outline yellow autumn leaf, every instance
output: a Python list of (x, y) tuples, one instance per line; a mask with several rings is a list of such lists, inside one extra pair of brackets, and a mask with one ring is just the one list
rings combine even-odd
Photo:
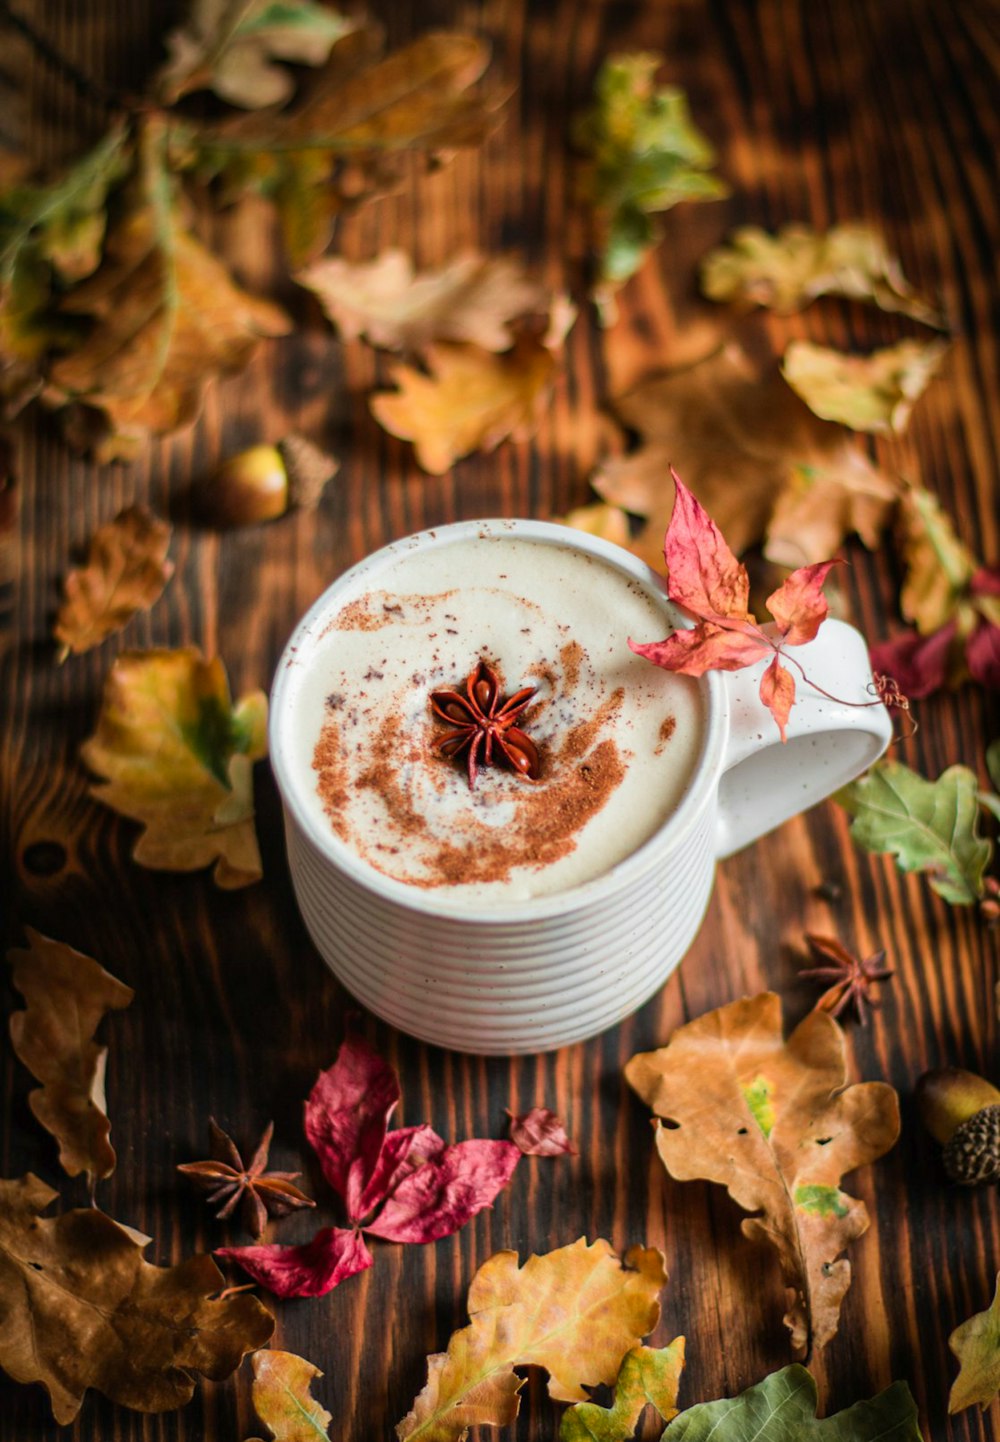
[(781, 366), (786, 381), (817, 416), (848, 426), (851, 430), (876, 433), (900, 433), (905, 429), (913, 406), (940, 365), (948, 346), (944, 341), (920, 342), (908, 339), (865, 356), (851, 356), (831, 348), (800, 340), (790, 343)]
[(920, 487), (909, 487), (900, 502), (897, 529), (899, 548), (906, 568), (900, 596), (900, 608), (904, 618), (914, 623), (921, 635), (930, 635), (952, 620), (962, 600), (966, 598), (970, 584), (979, 564), (973, 554), (956, 535), (951, 520), (932, 493)]
[(139, 505), (123, 510), (113, 521), (97, 530), (91, 540), (86, 565), (70, 572), (65, 583), (65, 595), (56, 619), (54, 635), (61, 648), (60, 658), (88, 651), (126, 624), (138, 610), (148, 608), (158, 599), (173, 572), (173, 565), (166, 559), (172, 528)]
[(90, 793), (115, 811), (143, 824), (144, 830), (132, 852), (136, 862), (157, 870), (193, 871), (215, 863), (215, 882), (227, 890), (258, 881), (262, 867), (254, 827), (252, 763), (266, 755), (267, 696), (253, 691), (233, 706), (225, 669), (220, 659), (205, 660), (195, 648), (125, 653), (116, 660), (107, 678), (97, 730), (80, 751), (85, 764), (103, 780)]
[(553, 518), (557, 522), (628, 549), (631, 540), (629, 521), (625, 512), (618, 507), (599, 502), (573, 509), (562, 516)]
[(847, 1084), (844, 1033), (827, 1012), (811, 1012), (785, 1043), (779, 996), (768, 992), (718, 1008), (679, 1028), (664, 1048), (634, 1056), (625, 1067), (626, 1080), (657, 1115), (656, 1145), (668, 1173), (677, 1180), (705, 1179), (725, 1186), (733, 1200), (752, 1215), (741, 1224), (745, 1237), (777, 1248), (790, 1303), (785, 1319), (797, 1354), (819, 1351), (837, 1332), (841, 1302), (850, 1284), (851, 1267), (840, 1253), (870, 1225), (865, 1205), (839, 1189), (842, 1175), (879, 1158), (893, 1146), (900, 1132), (897, 1094), (886, 1083)]
[(952, 1414), (978, 1403), (984, 1410), (990, 1406), (1000, 1390), (1000, 1275), (998, 1273), (994, 1298), (988, 1309), (971, 1317), (954, 1330), (949, 1338), (949, 1346), (960, 1361), (960, 1372), (952, 1386), (949, 1398), (948, 1411)]
[(316, 1442), (316, 1438), (329, 1440), (328, 1428), (332, 1415), (311, 1396), (310, 1388), (314, 1380), (323, 1376), (321, 1371), (302, 1357), (286, 1351), (268, 1349), (256, 1352), (252, 1358), (253, 1373), (252, 1402), (259, 1419), (266, 1424), (275, 1442)]
[(470, 1324), (452, 1335), (446, 1352), (428, 1358), (428, 1382), (396, 1430), (400, 1442), (463, 1442), (471, 1425), (505, 1425), (517, 1416), (522, 1381), (513, 1370), (516, 1366), (539, 1365), (549, 1372), (548, 1394), (558, 1401), (587, 1401), (586, 1388), (615, 1382), (624, 1356), (658, 1323), (659, 1293), (666, 1279), (662, 1255), (654, 1249), (631, 1248), (623, 1264), (604, 1239), (588, 1244), (583, 1237), (571, 1245), (530, 1257), (521, 1268), (513, 1251), (495, 1253), (477, 1272), (469, 1291)]

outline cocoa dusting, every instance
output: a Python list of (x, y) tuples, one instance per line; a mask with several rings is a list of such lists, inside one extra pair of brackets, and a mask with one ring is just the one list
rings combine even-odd
[(653, 754), (658, 755), (662, 754), (663, 750), (674, 734), (676, 727), (676, 718), (672, 715), (668, 715), (661, 724), (659, 731), (659, 741)]
[(342, 839), (347, 840), (346, 808), (349, 792), (349, 775), (343, 758), (344, 748), (339, 725), (328, 719), (323, 728), (314, 750), (313, 769), (318, 772), (317, 790), (334, 830)]
[(586, 653), (583, 647), (576, 641), (572, 641), (561, 647), (560, 656), (564, 674), (564, 686), (566, 691), (571, 693), (575, 690), (579, 677), (582, 664), (586, 657)]

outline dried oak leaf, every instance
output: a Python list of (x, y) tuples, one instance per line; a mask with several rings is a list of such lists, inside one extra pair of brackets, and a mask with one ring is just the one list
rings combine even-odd
[(646, 518), (648, 523), (630, 547), (656, 569), (662, 569), (660, 545), (674, 503), (670, 467), (678, 471), (702, 504), (709, 510), (738, 554), (763, 539), (766, 558), (786, 567), (812, 563), (832, 555), (847, 535), (856, 531), (867, 546), (875, 547), (901, 488), (875, 469), (841, 429), (814, 416), (776, 372), (762, 379), (739, 347), (727, 346), (694, 365), (646, 380), (614, 404), (621, 421), (641, 436), (640, 449), (628, 456), (605, 461), (592, 483), (604, 501)]
[(859, 1402), (821, 1420), (816, 1417), (818, 1400), (816, 1383), (810, 1373), (802, 1366), (792, 1365), (772, 1374), (734, 1398), (698, 1404), (682, 1412), (664, 1431), (660, 1442), (757, 1442), (923, 1442), (915, 1403), (906, 1382), (895, 1382), (873, 1398)]
[(947, 342), (905, 340), (863, 356), (848, 355), (834, 349), (803, 340), (791, 342), (782, 362), (782, 373), (786, 381), (817, 416), (840, 423), (855, 431), (901, 434), (905, 429), (913, 406), (937, 371), (948, 348)]
[(274, 1442), (316, 1442), (316, 1438), (329, 1440), (328, 1428), (332, 1415), (311, 1396), (310, 1387), (314, 1380), (324, 1375), (319, 1369), (296, 1354), (273, 1349), (255, 1352), (251, 1364), (253, 1369), (252, 1402), (259, 1419), (266, 1425)]
[(685, 1358), (685, 1340), (682, 1336), (660, 1350), (642, 1346), (633, 1348), (623, 1359), (614, 1390), (613, 1404), (609, 1409), (592, 1402), (578, 1403), (567, 1409), (561, 1420), (559, 1436), (560, 1442), (627, 1442), (633, 1435), (645, 1407), (651, 1404), (665, 1423), (677, 1414), (677, 1396)]
[(757, 1214), (744, 1220), (741, 1230), (752, 1241), (770, 1243), (778, 1252), (790, 1302), (785, 1319), (798, 1355), (821, 1349), (837, 1332), (840, 1305), (850, 1283), (851, 1267), (839, 1254), (870, 1225), (865, 1205), (840, 1190), (841, 1176), (884, 1155), (900, 1134), (897, 1093), (885, 1083), (847, 1084), (844, 1032), (826, 1012), (811, 1012), (784, 1042), (780, 998), (768, 992), (721, 1007), (676, 1030), (667, 1047), (632, 1057), (625, 1069), (626, 1080), (657, 1115), (656, 1137), (659, 1154), (669, 1174), (678, 1180), (706, 1179), (724, 1185), (740, 1207)]
[(69, 573), (65, 583), (65, 596), (55, 621), (54, 636), (60, 647), (59, 660), (64, 660), (70, 653), (81, 654), (98, 645), (109, 635), (125, 626), (137, 611), (148, 608), (158, 599), (175, 569), (167, 557), (172, 528), (140, 505), (123, 510), (113, 521), (97, 530), (91, 540), (86, 565)]
[(501, 1251), (489, 1259), (474, 1276), (467, 1299), (471, 1323), (451, 1336), (447, 1351), (428, 1357), (428, 1382), (395, 1430), (401, 1442), (464, 1442), (472, 1425), (506, 1425), (517, 1417), (522, 1379), (513, 1371), (516, 1366), (537, 1365), (549, 1371), (548, 1395), (559, 1401), (587, 1401), (585, 1388), (613, 1384), (626, 1354), (656, 1325), (659, 1317), (659, 1293), (667, 1278), (660, 1252), (635, 1246), (626, 1254), (624, 1266), (607, 1242), (601, 1239), (589, 1245), (583, 1237), (571, 1245), (530, 1257), (521, 1268), (515, 1251)]
[(566, 1154), (577, 1155), (577, 1148), (567, 1134), (564, 1123), (552, 1110), (542, 1107), (535, 1107), (522, 1114), (506, 1113), (510, 1118), (510, 1138), (524, 1155), (552, 1156)]
[(358, 24), (315, 0), (193, 0), (186, 23), (170, 32), (165, 41), (170, 57), (154, 79), (154, 90), (162, 104), (170, 106), (185, 95), (205, 88), (231, 104), (252, 110), (286, 102), (295, 90), (291, 74), (274, 60), (318, 67), (326, 61), (333, 45)]
[(0, 1334), (0, 1365), (16, 1382), (39, 1382), (48, 1390), (55, 1420), (63, 1425), (73, 1421), (90, 1386), (116, 1403), (143, 1412), (160, 1412), (183, 1406), (193, 1395), (196, 1373), (217, 1381), (231, 1374), (246, 1353), (263, 1345), (273, 1332), (274, 1318), (256, 1299), (244, 1295), (214, 1300), (224, 1281), (211, 1256), (201, 1254), (164, 1269), (142, 1259), (144, 1244), (97, 1209), (74, 1210), (50, 1219), (39, 1215), (58, 1195), (31, 1173), (17, 1180), (0, 1180), (0, 1308), (5, 1322)]
[(206, 384), (215, 376), (239, 371), (247, 364), (262, 337), (283, 335), (291, 328), (286, 314), (273, 303), (250, 296), (236, 285), (222, 263), (186, 228), (179, 196), (168, 163), (166, 121), (154, 116), (143, 124), (137, 140), (136, 168), (105, 238), (102, 263), (95, 273), (68, 292), (60, 304), (63, 315), (90, 316), (92, 325), (84, 341), (51, 365), (46, 397), (51, 403), (80, 402), (99, 412), (111, 432), (96, 453), (105, 460), (149, 433), (163, 434), (195, 419)]
[(261, 863), (254, 825), (252, 765), (267, 754), (267, 699), (261, 691), (251, 692), (233, 706), (225, 669), (220, 659), (205, 660), (195, 648), (122, 653), (107, 676), (97, 730), (80, 750), (85, 764), (102, 779), (90, 794), (120, 814), (145, 825), (132, 853), (136, 862), (157, 870), (194, 871), (215, 863), (214, 880), (223, 889), (242, 887), (261, 878)]
[(976, 773), (963, 765), (950, 766), (933, 782), (899, 762), (882, 760), (858, 780), (841, 789), (835, 798), (853, 818), (850, 830), (852, 840), (868, 852), (893, 855), (900, 872), (926, 872), (932, 889), (953, 905), (974, 905), (984, 894), (984, 877), (993, 855), (993, 843), (979, 833), (979, 807), (981, 800)]
[(872, 302), (884, 311), (899, 312), (940, 330), (946, 323), (939, 310), (918, 295), (903, 274), (898, 259), (890, 253), (878, 232), (863, 223), (850, 223), (820, 233), (802, 225), (790, 225), (773, 236), (756, 226), (738, 228), (726, 244), (710, 252), (701, 263), (701, 282), (704, 293), (715, 301), (737, 301), (769, 307), (784, 315), (799, 310), (821, 295), (828, 294)]
[(105, 1078), (108, 1049), (94, 1042), (94, 1033), (107, 1011), (126, 1008), (135, 996), (132, 989), (109, 974), (94, 959), (27, 927), (28, 947), (9, 951), (13, 984), (25, 999), (27, 1009), (11, 1014), (10, 1032), (14, 1053), (42, 1086), (29, 1094), (29, 1105), (37, 1121), (58, 1140), (60, 1164), (70, 1177), (86, 1172), (93, 1181), (111, 1175), (117, 1160), (109, 1139), (111, 1127), (105, 1111)]
[(526, 275), (519, 262), (505, 257), (487, 258), (473, 251), (462, 253), (440, 268), (416, 273), (410, 256), (392, 247), (370, 262), (355, 263), (336, 257), (321, 260), (295, 276), (298, 282), (313, 292), (346, 341), (364, 335), (372, 345), (395, 350), (416, 350), (438, 340), (467, 342), (491, 352), (505, 351), (514, 343), (511, 323), (525, 316), (549, 311), (549, 291)]
[(1000, 1391), (1000, 1274), (998, 1274), (994, 1298), (989, 1308), (971, 1317), (954, 1330), (949, 1338), (949, 1347), (959, 1360), (960, 1371), (952, 1386), (949, 1398), (948, 1411), (952, 1414), (978, 1403), (985, 1412)]

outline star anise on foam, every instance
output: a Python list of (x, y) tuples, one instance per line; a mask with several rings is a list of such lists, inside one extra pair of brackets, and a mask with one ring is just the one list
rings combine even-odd
[(435, 691), (430, 696), (431, 707), (439, 718), (449, 723), (451, 729), (436, 739), (433, 744), (444, 756), (454, 757), (468, 747), (467, 765), (470, 788), (474, 787), (480, 765), (492, 765), (495, 746), (520, 776), (536, 779), (540, 769), (539, 751), (530, 737), (514, 724), (536, 693), (537, 687), (524, 687), (508, 698), (501, 697), (499, 676), (486, 662), (481, 660), (465, 681), (465, 695), (456, 690)]
[(273, 1131), (273, 1123), (269, 1123), (248, 1165), (244, 1165), (241, 1155), (232, 1139), (209, 1118), (211, 1160), (178, 1165), (177, 1170), (188, 1177), (202, 1190), (208, 1192), (207, 1203), (223, 1202), (215, 1218), (222, 1220), (229, 1218), (240, 1204), (244, 1224), (254, 1237), (259, 1237), (264, 1231), (268, 1217), (278, 1218), (300, 1208), (315, 1206), (315, 1202), (292, 1184), (299, 1172), (266, 1172), (266, 1168)]
[(868, 1020), (866, 1008), (873, 1008), (881, 1004), (872, 994), (872, 986), (894, 975), (893, 970), (883, 965), (887, 953), (883, 949), (862, 960), (854, 956), (836, 939), (807, 934), (806, 939), (815, 956), (826, 964), (802, 970), (799, 974), (804, 978), (832, 983), (818, 1000), (813, 1009), (827, 1011), (836, 1019), (852, 1006), (860, 1023), (865, 1026)]

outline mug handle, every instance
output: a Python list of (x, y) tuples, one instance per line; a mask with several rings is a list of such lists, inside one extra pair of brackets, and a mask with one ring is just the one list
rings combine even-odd
[(826, 619), (814, 641), (788, 651), (810, 676), (840, 702), (816, 692), (791, 664), (796, 683), (796, 696), (787, 727), (787, 741), (782, 744), (773, 718), (758, 698), (759, 681), (770, 658), (750, 668), (721, 675), (729, 697), (729, 733), (718, 791), (716, 857), (727, 857), (838, 790), (867, 769), (886, 750), (893, 733), (892, 721), (884, 705), (844, 705), (874, 701), (866, 641), (856, 629), (837, 619)]

